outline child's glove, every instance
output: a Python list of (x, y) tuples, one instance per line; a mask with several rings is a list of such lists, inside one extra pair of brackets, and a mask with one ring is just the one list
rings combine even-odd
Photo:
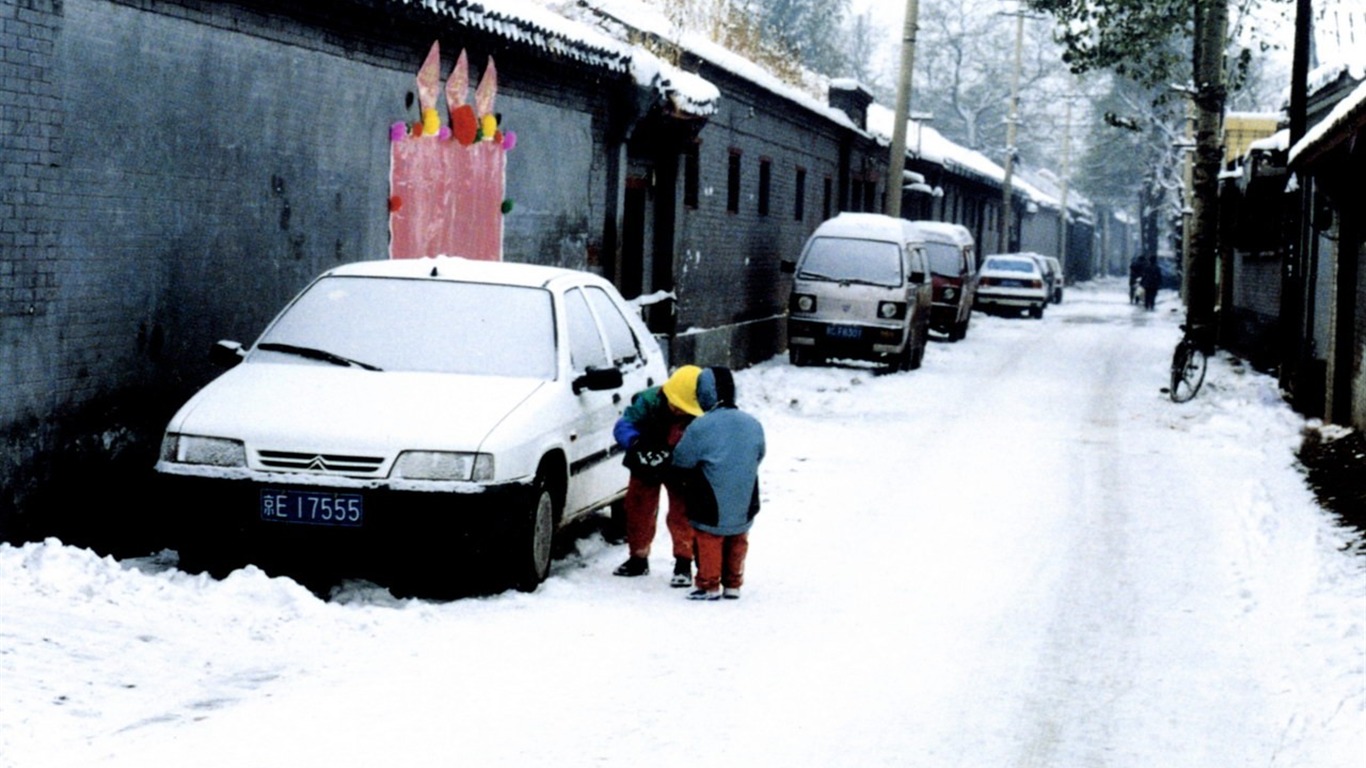
[(672, 452), (668, 448), (654, 447), (641, 448), (637, 447), (628, 451), (624, 460), (625, 466), (634, 474), (642, 480), (652, 483), (662, 483), (668, 471), (671, 467)]
[(642, 468), (647, 468), (656, 469), (662, 467), (669, 462), (671, 455), (669, 451), (661, 449), (659, 450), (646, 450), (640, 452), (639, 458)]

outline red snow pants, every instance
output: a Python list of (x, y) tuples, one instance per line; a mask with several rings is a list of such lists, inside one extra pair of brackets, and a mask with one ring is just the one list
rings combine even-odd
[[(645, 558), (650, 554), (652, 542), (656, 534), (661, 485), (644, 482), (633, 475), (629, 480), (624, 503), (626, 537), (630, 556)], [(675, 558), (691, 559), (693, 554), (693, 529), (686, 519), (684, 502), (680, 493), (668, 484), (664, 484), (668, 499), (668, 511), (665, 517), (666, 526), (671, 536), (673, 554)]]
[(743, 585), (744, 565), (748, 549), (748, 533), (729, 536), (721, 536), (694, 529), (697, 568), (694, 582), (696, 589), (712, 591), (722, 586), (737, 589)]

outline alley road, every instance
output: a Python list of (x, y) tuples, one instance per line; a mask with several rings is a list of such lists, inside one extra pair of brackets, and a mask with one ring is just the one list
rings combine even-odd
[(348, 582), (326, 602), (290, 582), (248, 568), (219, 582), (178, 572), (171, 552), (120, 563), (50, 541), (0, 553), (0, 766), (129, 766), (688, 766), (1311, 766), (1357, 766), (1366, 725), (1366, 579), (1358, 536), (1337, 526), (1316, 506), (1293, 462), (1303, 421), (1280, 402), (1274, 380), (1219, 357), (1196, 401), (1175, 406), (1161, 392), (1181, 316), (1170, 296), (1152, 314), (1128, 305), (1122, 282), (1076, 287), (1040, 321), (976, 315), (965, 341), (933, 343), (919, 371), (885, 375), (861, 364), (797, 369), (777, 359), (736, 374), (740, 405), (762, 419), (770, 442), (742, 600), (698, 605), (667, 586), (669, 548), (661, 524), (650, 576), (627, 580), (610, 574), (625, 552), (589, 534), (537, 592), (439, 603), (394, 599), (381, 586)]

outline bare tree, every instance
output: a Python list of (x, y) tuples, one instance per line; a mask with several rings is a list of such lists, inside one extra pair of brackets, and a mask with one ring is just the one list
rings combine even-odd
[[(1003, 158), (1015, 42), (1016, 20), (1002, 13), (1012, 8), (999, 0), (930, 0), (921, 5), (919, 47), (914, 109), (934, 113), (936, 129), (956, 142), (998, 159)], [(1047, 24), (1026, 19), (1021, 72), (1017, 144), (1023, 157), (1036, 163), (1054, 158), (1061, 145), (1054, 106), (1070, 86), (1070, 79), (1060, 57), (1060, 48), (1052, 42)]]

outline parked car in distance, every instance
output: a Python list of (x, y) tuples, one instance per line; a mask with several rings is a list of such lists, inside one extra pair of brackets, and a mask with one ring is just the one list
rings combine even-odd
[(988, 256), (984, 262), (980, 273), (975, 307), (984, 311), (990, 312), (1027, 310), (1033, 318), (1042, 318), (1049, 299), (1049, 291), (1041, 268), (1037, 260), (1026, 254), (1001, 254)]
[(933, 289), (925, 247), (909, 221), (879, 214), (863, 213), (842, 213), (820, 225), (808, 239), (797, 262), (783, 261), (782, 270), (795, 274), (789, 300), (788, 337), (789, 358), (794, 365), (821, 363), (831, 358), (849, 358), (887, 362), (895, 371), (920, 368), (928, 338)]
[(1037, 263), (1043, 276), (1049, 303), (1060, 301), (1060, 291), (1062, 276), (1061, 265), (1055, 258), (1034, 252), (1020, 252), (1013, 255), (1029, 257)]
[(248, 562), (287, 572), (312, 565), (315, 558), (339, 558), (350, 567), (408, 579), (441, 593), (460, 559), (474, 558), (499, 577), (499, 584), (531, 591), (548, 575), (554, 533), (566, 522), (621, 500), (629, 477), (612, 436), (613, 424), (636, 392), (666, 380), (665, 357), (635, 311), (602, 277), (566, 269), (445, 257), (353, 263), (325, 271), (288, 304), (251, 347), (219, 341), (214, 356), (232, 367), (193, 396), (169, 421), (156, 471), (181, 522), (181, 566), (217, 574)]
[(946, 334), (950, 341), (958, 341), (965, 337), (969, 327), (977, 283), (977, 269), (974, 239), (966, 227), (957, 224), (929, 221), (912, 221), (912, 226), (924, 244), (929, 259), (933, 288), (930, 324), (934, 330)]
[(1065, 282), (1065, 276), (1063, 267), (1058, 257), (1048, 256), (1041, 257), (1048, 263), (1053, 276), (1051, 283), (1051, 289), (1050, 302), (1056, 304), (1062, 302), (1064, 294)]

